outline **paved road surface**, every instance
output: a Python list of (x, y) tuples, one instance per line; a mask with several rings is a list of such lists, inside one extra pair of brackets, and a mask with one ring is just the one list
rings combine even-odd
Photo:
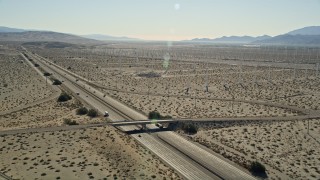
[(204, 166), (209, 170), (216, 173), (217, 175), (223, 179), (226, 177), (225, 174), (226, 169), (233, 169), (232, 171), (228, 171), (228, 179), (232, 179), (245, 180), (255, 179), (255, 178), (239, 169), (233, 168), (235, 167), (222, 159), (212, 154), (193, 143), (186, 143), (190, 141), (188, 141), (184, 138), (180, 136), (177, 135), (176, 136), (174, 132), (165, 131), (167, 132), (160, 132), (158, 133), (158, 137), (159, 137), (166, 142), (167, 142), (188, 156), (192, 159), (196, 161), (204, 162)]

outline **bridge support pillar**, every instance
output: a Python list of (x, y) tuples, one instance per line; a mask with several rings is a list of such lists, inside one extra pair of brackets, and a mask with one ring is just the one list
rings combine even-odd
[(142, 124), (142, 128), (143, 130), (147, 130), (147, 128), (146, 124)]

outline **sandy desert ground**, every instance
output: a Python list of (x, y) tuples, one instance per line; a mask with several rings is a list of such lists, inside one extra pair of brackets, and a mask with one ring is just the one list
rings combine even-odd
[[(0, 171), (5, 174), (16, 179), (34, 178), (35, 179), (77, 179), (81, 178), (94, 179), (112, 178), (156, 179), (179, 179), (179, 175), (162, 163), (157, 157), (134, 141), (129, 135), (120, 132), (114, 128), (109, 127), (69, 131), (61, 131), (40, 133), (20, 134), (0, 137), (1, 141), (0, 166)], [(62, 103), (58, 103), (55, 99), (21, 111), (8, 114), (4, 116), (0, 117), (1, 126), (1, 130), (44, 127), (65, 126), (64, 119), (69, 119), (74, 120), (80, 124), (96, 123), (105, 121), (103, 117), (91, 118), (74, 114), (76, 109), (80, 105), (75, 99)]]
[(15, 108), (27, 105), (31, 103), (42, 99), (49, 96), (55, 92), (52, 88), (46, 85), (45, 80), (38, 75), (37, 72), (30, 68), (26, 61), (21, 57), (19, 53), (11, 49), (2, 49), (0, 52), (0, 74), (1, 78), (0, 85), (0, 102), (1, 100), (0, 109), (1, 112), (7, 111)]
[[(134, 179), (180, 179), (179, 175), (160, 161), (157, 157), (134, 141), (129, 135), (120, 132), (112, 127), (105, 127), (80, 130), (34, 133), (0, 136), (0, 172), (15, 179), (77, 179), (81, 178), (90, 179), (123, 179), (127, 178)], [(0, 130), (8, 130), (26, 128), (35, 128), (61, 126), (66, 126), (63, 121), (66, 119), (74, 120), (80, 124), (103, 122), (107, 121), (104, 117), (91, 118), (85, 115), (76, 115), (76, 109), (82, 105), (79, 101), (74, 98), (66, 102), (57, 102), (57, 98), (49, 98), (55, 91), (49, 86), (45, 86), (45, 80), (30, 67), (15, 50), (1, 46), (0, 52), (1, 74), (4, 78), (1, 82), (1, 101)]]
[(129, 136), (120, 132), (112, 127), (102, 127), (97, 128), (69, 131), (62, 131), (39, 133), (23, 134), (0, 137), (0, 171), (16, 179), (112, 179), (180, 179), (176, 173), (165, 165), (154, 155), (149, 151), (142, 147)]
[[(218, 153), (245, 167), (248, 167), (251, 161), (258, 161), (266, 166), (268, 176), (272, 179), (319, 179), (320, 177), (320, 119), (313, 119), (309, 121), (310, 130), (308, 135), (307, 127), (308, 121), (293, 121), (275, 122), (253, 123), (243, 122), (233, 123), (199, 124), (200, 129), (198, 133), (194, 135), (189, 135), (188, 137), (195, 141), (208, 147)], [(184, 134), (181, 130), (180, 133)]]
[(80, 124), (87, 124), (91, 123), (104, 122), (105, 120), (103, 117), (91, 118), (89, 116), (81, 115), (76, 115), (76, 109), (82, 106), (80, 102), (74, 98), (71, 100), (63, 103), (57, 102), (57, 98), (47, 101), (43, 103), (27, 108), (23, 109), (23, 110), (11, 113), (0, 116), (0, 130), (5, 130), (18, 129), (29, 128), (52, 127), (64, 125), (64, 119), (68, 119), (73, 120)]
[[(243, 102), (244, 100), (251, 101), (262, 101), (291, 106), (306, 109), (319, 110), (320, 106), (320, 101), (319, 72), (315, 70), (316, 64), (301, 64), (302, 68), (305, 65), (306, 69), (297, 69), (298, 65), (283, 67), (274, 62), (272, 66), (267, 66), (243, 65), (244, 61), (240, 61), (236, 64), (227, 64), (217, 63), (215, 59), (211, 61), (190, 61), (176, 60), (174, 54), (171, 60), (165, 61), (166, 58), (158, 59), (151, 56), (138, 58), (130, 56), (126, 53), (112, 55), (99, 54), (97, 49), (93, 51), (84, 53), (84, 49), (69, 49), (71, 50), (57, 49), (50, 51), (43, 49), (32, 49), (36, 52), (63, 67), (82, 76), (102, 89), (101, 90), (132, 106), (138, 110), (148, 113), (152, 110), (157, 110), (161, 113), (175, 117), (202, 118), (218, 117), (251, 116), (292, 116), (297, 115), (297, 112), (289, 108), (280, 108), (276, 106), (267, 106), (256, 103)], [(271, 60), (265, 59), (262, 64)], [(195, 55), (192, 56), (196, 59), (200, 58)], [(241, 102), (232, 102), (233, 99)], [(167, 64), (169, 64), (167, 68), (163, 67)], [(208, 84), (208, 92), (205, 91)]]
[[(146, 114), (154, 109), (164, 115), (169, 115), (175, 118), (247, 117), (294, 116), (310, 112), (320, 113), (320, 75), (316, 65), (319, 61), (319, 49), (291, 48), (293, 49), (266, 47), (259, 48), (207, 47), (203, 49), (192, 46), (176, 46), (168, 52), (166, 47), (159, 45), (148, 46), (140, 45), (124, 45), (120, 43), (111, 45), (104, 48), (98, 47), (86, 48), (80, 47), (60, 49), (30, 48), (49, 60), (82, 76), (102, 90), (123, 102)], [(187, 135), (180, 131), (180, 133), (245, 167), (252, 161), (259, 161), (267, 167), (267, 174), (270, 179), (320, 179), (319, 168), (320, 164), (319, 140), (320, 134), (319, 119), (312, 119), (310, 123), (310, 136), (306, 131), (306, 121), (289, 121), (256, 123), (248, 122), (213, 124), (197, 124), (199, 130), (196, 135)], [(258, 102), (267, 102), (271, 105), (265, 105)], [(278, 104), (287, 106), (279, 108)], [(204, 91), (208, 84), (208, 92)]]

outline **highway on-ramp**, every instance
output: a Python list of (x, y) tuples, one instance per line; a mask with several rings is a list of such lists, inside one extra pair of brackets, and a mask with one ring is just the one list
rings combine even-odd
[[(152, 135), (147, 133), (130, 135), (159, 157), (166, 163), (173, 168), (186, 179), (255, 179), (255, 178), (243, 170), (212, 154), (193, 143), (184, 139), (174, 132), (170, 132), (166, 133), (154, 134)], [(53, 74), (58, 79), (63, 81), (63, 85), (66, 87), (82, 100), (94, 107), (101, 113), (107, 110), (109, 112), (111, 121), (136, 120), (147, 120), (146, 116), (134, 110), (105, 94), (90, 86), (85, 82), (81, 80), (68, 71), (58, 66), (35, 54), (31, 53), (25, 49), (25, 53), (40, 65), (43, 70)], [(122, 128), (127, 131), (136, 129), (136, 126), (127, 126)], [(170, 145), (173, 143), (170, 140), (182, 141), (177, 144)]]

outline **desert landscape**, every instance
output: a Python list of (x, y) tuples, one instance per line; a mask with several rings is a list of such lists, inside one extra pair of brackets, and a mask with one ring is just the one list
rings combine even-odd
[[(156, 156), (136, 142), (128, 135), (112, 127), (108, 126), (107, 127), (66, 131), (19, 133), (15, 135), (1, 135), (0, 160), (0, 172), (8, 177), (15, 179), (77, 179), (81, 178), (92, 179), (121, 179), (125, 178), (142, 179), (181, 179), (177, 173), (162, 162)], [(74, 121), (80, 125), (106, 122), (106, 118), (99, 116), (93, 118), (85, 115), (78, 115), (76, 110), (80, 107), (84, 106), (80, 101), (74, 98), (66, 102), (57, 102), (57, 99), (61, 92), (61, 90), (51, 84), (51, 80), (46, 86), (45, 79), (37, 72), (31, 68), (32, 64), (29, 64), (16, 50), (9, 47), (1, 47), (1, 73), (4, 78), (1, 87), (1, 102), (0, 131), (39, 128), (45, 128), (67, 126), (66, 120)]]
[(21, 56), (19, 52), (14, 49), (2, 47), (0, 50), (0, 55), (1, 67), (0, 74), (1, 78), (0, 95), (1, 105), (0, 109), (1, 113), (11, 110), (17, 107), (25, 106), (29, 104), (40, 100), (48, 97), (56, 91), (58, 91), (47, 85), (45, 79), (41, 78), (37, 72), (30, 68), (29, 64)]
[[(191, 50), (185, 47), (186, 54), (181, 55), (188, 58), (184, 60), (174, 59), (184, 46), (171, 50), (172, 56), (170, 60), (166, 60), (165, 47), (158, 47), (158, 51), (146, 49), (141, 50), (142, 57), (133, 56), (136, 50), (112, 50), (108, 49), (103, 51), (100, 47), (89, 51), (78, 48), (53, 49), (49, 51), (41, 48), (33, 48), (35, 52), (55, 63), (85, 78), (103, 91), (107, 93), (145, 113), (156, 109), (161, 113), (181, 118), (185, 117), (192, 118), (219, 117), (246, 116), (292, 116), (298, 113), (291, 108), (280, 108), (277, 104), (297, 107), (303, 109), (319, 110), (320, 106), (319, 96), (319, 73), (317, 69), (317, 64), (313, 64), (314, 60), (304, 62), (298, 61), (281, 68), (283, 64), (268, 58), (278, 58), (257, 50), (256, 48), (244, 50), (252, 53), (261, 53), (254, 56), (265, 58), (254, 61), (249, 58), (254, 55), (250, 54), (242, 59), (234, 59), (238, 64), (231, 64), (227, 62), (223, 64), (218, 62), (228, 57), (213, 57), (209, 60), (204, 59), (196, 53), (188, 55)], [(256, 101), (270, 102), (275, 106), (266, 106)], [(165, 53), (164, 57), (153, 57), (152, 53), (156, 54)], [(249, 59), (254, 65), (242, 65)], [(235, 52), (242, 48), (233, 47)], [(279, 54), (286, 50), (278, 49)], [(213, 51), (217, 51), (217, 47), (213, 47)], [(196, 62), (189, 61), (192, 57)], [(313, 58), (318, 55), (315, 51)], [(227, 51), (222, 48), (221, 53)], [(207, 54), (211, 52), (211, 50), (202, 54)], [(168, 67), (163, 67), (166, 62)], [(128, 48), (125, 44), (122, 48)], [(299, 70), (297, 68), (299, 62)]]
[(75, 180), (84, 179), (209, 180), (320, 180), (320, 0), (298, 1), (283, 0), (253, 1), (100, 1), (43, 1), (39, 0), (23, 1), (0, 0), (0, 180), (27, 179), (43, 180), (60, 179)]
[(274, 122), (252, 123), (245, 122), (225, 123), (219, 123), (213, 124), (205, 123), (199, 124), (200, 129), (196, 135), (189, 135), (187, 137), (211, 149), (229, 159), (245, 167), (248, 167), (251, 161), (258, 161), (263, 163), (266, 167), (268, 176), (275, 179), (318, 179), (320, 175), (319, 162), (319, 150), (320, 144), (319, 139), (320, 129), (319, 125), (320, 121), (319, 119), (311, 119), (309, 123), (310, 129), (308, 133), (308, 121), (290, 121)]
[[(201, 54), (191, 48), (181, 45), (171, 49), (169, 56), (165, 46), (156, 45), (145, 47), (141, 49), (129, 49), (126, 44), (122, 46), (118, 43), (111, 48), (123, 48), (119, 50), (99, 47), (89, 50), (82, 47), (48, 49), (31, 46), (28, 47), (36, 53), (56, 64), (82, 76), (86, 81), (102, 91), (145, 114), (155, 110), (164, 115), (179, 119), (188, 118), (195, 119), (199, 118), (238, 117), (257, 117), (257, 119), (267, 117), (293, 117), (285, 121), (256, 122), (246, 121), (219, 123), (195, 123), (198, 128), (198, 133), (193, 135), (187, 134), (180, 130), (176, 131), (183, 136), (207, 147), (244, 167), (249, 168), (250, 161), (258, 161), (265, 165), (267, 170), (267, 176), (271, 179), (316, 179), (320, 178), (319, 169), (319, 150), (320, 119), (310, 119), (310, 132), (307, 134), (307, 120), (296, 120), (295, 117), (319, 114), (320, 102), (320, 76), (316, 59), (319, 51), (298, 49), (291, 54), (287, 49), (276, 48), (272, 51), (279, 51), (272, 54), (268, 53), (268, 47), (256, 48), (227, 47), (221, 48), (215, 47)], [(303, 60), (297, 59), (292, 62), (289, 58), (294, 58), (296, 51), (300, 52)], [(309, 57), (306, 52), (314, 52)], [(228, 57), (224, 56), (226, 52), (230, 52)], [(216, 55), (211, 57), (212, 50)], [(303, 59), (306, 55), (310, 59)]]
[[(319, 113), (320, 104), (319, 67), (315, 60), (319, 52), (315, 50), (293, 49), (291, 54), (287, 49), (273, 48), (274, 54), (269, 53), (268, 47), (262, 48), (225, 47), (221, 49), (215, 47), (202, 53), (181, 45), (166, 52), (164, 46), (156, 45), (147, 47), (142, 45), (141, 49), (130, 49), (131, 44), (120, 45), (116, 44), (111, 47), (96, 47), (89, 50), (82, 47), (53, 48), (49, 50), (33, 46), (28, 46), (31, 50), (66, 69), (80, 75), (97, 88), (139, 111), (146, 114), (152, 111), (156, 111), (174, 118), (189, 118), (193, 119), (202, 118), (235, 117), (280, 117), (292, 117)], [(319, 169), (319, 125), (320, 119), (312, 119), (310, 133), (306, 132), (306, 120), (271, 122), (248, 122), (236, 124), (225, 123), (198, 123), (199, 132), (194, 135), (187, 135), (187, 138), (204, 145), (227, 158), (247, 168), (252, 160), (257, 160), (267, 166), (267, 175), (272, 179), (303, 179), (307, 178), (316, 179), (320, 178)], [(298, 50), (303, 60), (295, 57)], [(215, 56), (210, 56), (213, 50)], [(303, 59), (304, 55), (310, 59)], [(229, 57), (224, 56), (228, 52)]]
[(178, 175), (170, 168), (165, 165), (153, 154), (134, 141), (126, 134), (120, 132), (112, 127), (97, 128), (69, 131), (63, 131), (23, 134), (4, 136), (0, 137), (1, 144), (0, 151), (0, 167), (1, 172), (15, 179), (82, 179), (125, 179), (129, 178), (136, 179), (180, 179)]
[[(320, 112), (320, 81), (319, 66), (314, 59), (318, 56), (316, 50), (295, 49), (301, 53), (313, 52), (308, 60), (289, 62), (295, 55), (289, 53), (288, 49), (274, 48), (275, 54), (270, 54), (267, 47), (253, 48), (233, 46), (227, 47), (211, 46), (204, 47), (177, 45), (168, 51), (166, 45), (120, 43), (112, 45), (87, 46), (81, 45), (64, 46), (61, 42), (58, 47), (51, 47), (49, 43), (26, 43), (23, 47), (73, 73), (80, 75), (81, 79), (102, 92), (111, 96), (145, 115), (152, 111), (158, 111), (161, 115), (178, 119), (194, 119), (198, 132), (194, 135), (177, 128), (177, 133), (194, 142), (201, 144), (228, 159), (247, 169), (252, 161), (258, 161), (266, 167), (266, 177), (272, 179), (319, 179), (319, 151), (320, 119), (311, 119), (309, 133), (306, 126), (307, 121), (302, 117), (315, 116)], [(168, 167), (129, 136), (112, 127), (104, 127), (76, 130), (32, 133), (3, 136), (1, 172), (14, 178), (32, 177), (37, 178), (58, 178), (67, 177), (74, 179), (87, 176), (91, 179), (114, 178), (158, 179), (167, 178), (181, 178), (175, 171)], [(0, 129), (5, 130), (67, 126), (66, 120), (73, 121), (80, 125), (102, 123), (108, 121), (100, 116), (94, 118), (77, 114), (77, 109), (88, 105), (84, 104), (75, 97), (66, 102), (57, 102), (57, 98), (62, 91), (68, 91), (51, 85), (52, 77), (49, 83), (37, 72), (32, 68), (33, 64), (32, 60), (26, 60), (19, 52), (19, 46), (9, 47), (1, 47), (1, 60), (4, 78), (0, 96), (4, 101), (0, 117)], [(256, 121), (197, 122), (197, 119), (226, 118), (238, 118), (245, 117), (258, 120)], [(34, 141), (31, 146), (14, 146), (15, 142), (29, 144)], [(32, 152), (36, 146), (37, 152), (28, 157), (25, 151)], [(271, 121), (259, 121), (269, 117), (276, 119)], [(70, 138), (78, 140), (70, 142)]]

